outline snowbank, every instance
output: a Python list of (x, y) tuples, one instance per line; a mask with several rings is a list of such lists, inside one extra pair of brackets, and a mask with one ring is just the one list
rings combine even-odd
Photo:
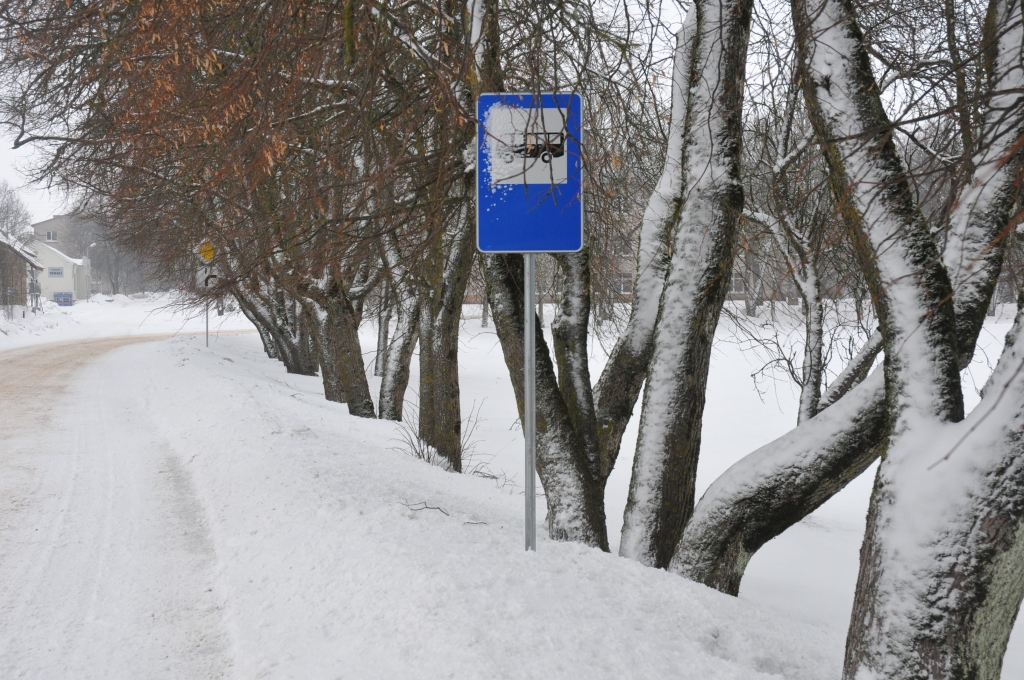
[(664, 677), (701, 679), (775, 677), (818, 679), (838, 677), (843, 636), (827, 626), (789, 620), (746, 601), (725, 596), (672, 575), (578, 545), (540, 540), (536, 555), (522, 550), (522, 496), (487, 479), (447, 473), (396, 450), (396, 424), (351, 418), (343, 406), (323, 401), (319, 379), (291, 375), (263, 356), (256, 336), (222, 338), (210, 351), (186, 339), (119, 350), (118, 363), (133, 373), (140, 394), (146, 394), (146, 416), (162, 437), (171, 440), (202, 501), (218, 556), (217, 581), (232, 641), (236, 677), (367, 678), (585, 678)]
[[(0, 351), (46, 342), (57, 342), (86, 338), (128, 335), (203, 332), (205, 328), (205, 309), (182, 309), (177, 306), (176, 296), (170, 293), (129, 295), (94, 295), (87, 301), (78, 301), (73, 307), (61, 307), (48, 300), (42, 300), (42, 311), (37, 313), (19, 307), (10, 321), (0, 312)], [(254, 329), (246, 318), (238, 312), (218, 316), (211, 309), (210, 332), (248, 330)]]

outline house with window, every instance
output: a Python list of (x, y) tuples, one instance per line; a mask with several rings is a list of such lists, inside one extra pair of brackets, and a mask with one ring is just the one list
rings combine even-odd
[(93, 290), (90, 264), (87, 255), (81, 258), (71, 257), (68, 253), (82, 252), (83, 248), (81, 244), (76, 245), (73, 234), (82, 219), (79, 215), (56, 215), (50, 219), (30, 225), (36, 237), (31, 246), (38, 254), (38, 260), (45, 266), (39, 275), (40, 288), (42, 297), (65, 305), (73, 305), (74, 301), (87, 299)]
[(36, 306), (39, 301), (29, 299), (35, 291), (39, 274), (45, 268), (37, 259), (34, 251), (6, 233), (0, 231), (0, 306), (8, 310), (14, 306)]
[(91, 276), (88, 258), (72, 258), (50, 245), (37, 239), (30, 245), (36, 252), (38, 261), (43, 265), (43, 269), (39, 274), (40, 293), (42, 297), (63, 305), (72, 305), (74, 301), (87, 299), (90, 293)]
[(81, 219), (76, 215), (55, 215), (51, 219), (30, 225), (37, 240), (64, 253), (74, 253), (76, 249), (70, 238), (76, 220)]

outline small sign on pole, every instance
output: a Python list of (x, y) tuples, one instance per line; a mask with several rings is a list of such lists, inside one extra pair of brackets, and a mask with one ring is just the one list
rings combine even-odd
[(207, 263), (211, 262), (216, 253), (216, 249), (210, 241), (207, 240), (198, 246), (196, 253)]
[(478, 134), (477, 139), (477, 244), (480, 251), (486, 253), (524, 253), (524, 362), (523, 419), (525, 442), (525, 545), (527, 550), (536, 550), (536, 439), (535, 356), (536, 352), (535, 297), (535, 253), (578, 252), (583, 245), (582, 161), (580, 153), (582, 101), (577, 93), (534, 94), (482, 94), (477, 101)]
[[(211, 267), (201, 267), (197, 273), (196, 280), (199, 287), (205, 289), (210, 289), (215, 285), (218, 278), (215, 268)], [(209, 302), (207, 299), (206, 308), (206, 346), (209, 347)], [(210, 257), (212, 260), (212, 246), (210, 246)], [(206, 259), (200, 251), (200, 256)], [(210, 245), (207, 241), (205, 245)]]

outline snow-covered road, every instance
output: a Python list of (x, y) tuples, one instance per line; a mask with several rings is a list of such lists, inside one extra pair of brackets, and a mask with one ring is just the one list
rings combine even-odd
[[(460, 351), (466, 412), (475, 406), (477, 459), (499, 475), (498, 480), (443, 472), (402, 452), (401, 425), (350, 417), (345, 406), (324, 401), (320, 378), (286, 374), (281, 363), (265, 358), (256, 335), (214, 335), (208, 349), (195, 333), (203, 321), (158, 314), (159, 299), (80, 306), (0, 329), (0, 678), (135, 680), (139, 678), (460, 679), (623, 678), (828, 680), (839, 676), (870, 479), (866, 476), (754, 556), (739, 598), (728, 597), (672, 575), (578, 545), (540, 540), (536, 555), (522, 551), (521, 436), (498, 340), (469, 320)], [(748, 363), (734, 345), (721, 343), (713, 363), (702, 479), (709, 481), (741, 455), (791, 426), (786, 392), (765, 404), (750, 389)], [(630, 466), (625, 458), (609, 490), (610, 525), (616, 533)], [(1024, 631), (1016, 631), (1002, 679), (1023, 677)], [(114, 333), (180, 331), (175, 337), (104, 337)], [(370, 363), (375, 339), (369, 327), (362, 338)], [(224, 328), (244, 329), (244, 319), (223, 318)]]
[(189, 477), (167, 444), (139, 419), (141, 403), (132, 372), (121, 369), (117, 348), (150, 339), (136, 336), (37, 346), (0, 355), (4, 388), (0, 395), (0, 579), (0, 666), (4, 678), (206, 678), (223, 676), (230, 667), (220, 609), (212, 590), (214, 551)]
[(0, 673), (3, 678), (300, 678), (304, 679), (477, 678), (788, 678), (814, 680), (836, 676), (841, 649), (839, 632), (787, 618), (637, 563), (576, 545), (541, 540), (537, 554), (522, 553), (522, 498), (515, 487), (501, 489), (490, 479), (447, 473), (395, 450), (396, 424), (350, 418), (342, 405), (324, 402), (318, 378), (289, 375), (262, 354), (257, 337), (222, 337), (207, 350), (199, 338), (179, 337), (154, 343), (130, 339), (81, 341), (75, 349), (54, 344), (0, 355), (5, 388), (4, 427), (0, 458)]

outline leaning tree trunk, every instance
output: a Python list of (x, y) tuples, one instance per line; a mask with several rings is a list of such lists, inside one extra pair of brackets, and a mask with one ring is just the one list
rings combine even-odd
[(288, 318), (285, 312), (285, 303), (283, 292), (279, 290), (273, 280), (265, 281), (259, 278), (254, 278), (248, 281), (240, 282), (235, 288), (234, 295), (249, 317), (257, 319), (261, 325), (257, 327), (265, 329), (272, 341), (279, 359), (283, 362), (289, 374), (316, 375), (316, 360), (310, 354), (308, 349), (302, 346), (296, 327)]
[(247, 304), (243, 295), (237, 293), (233, 293), (238, 307), (257, 330), (266, 354), (272, 359), (279, 359), (280, 357), (275, 341), (269, 329), (258, 315), (252, 311), (249, 304)]
[(654, 352), (648, 373), (636, 453), (619, 553), (653, 566), (667, 567), (693, 508), (704, 398), (713, 335), (728, 288), (735, 232), (742, 211), (743, 195), (739, 174), (743, 90), (751, 4), (749, 0), (729, 5), (711, 1), (695, 1), (685, 21), (680, 70), (689, 86), (686, 107), (682, 166), (690, 180), (674, 237), (671, 262), (660, 306), (660, 318), (654, 338)]
[(302, 297), (312, 323), (319, 362), (324, 372), (325, 393), (330, 392), (329, 400), (347, 402), (350, 415), (374, 419), (375, 414), (363, 363), (361, 347), (358, 336), (359, 316), (341, 281), (336, 274), (328, 272), (314, 283), (307, 280), (296, 281), (296, 293)]
[(631, 312), (627, 325), (610, 353), (608, 361), (594, 389), (595, 411), (601, 479), (606, 480), (613, 469), (621, 447), (621, 440), (632, 414), (647, 372), (653, 348), (653, 341), (668, 264), (668, 241), (678, 221), (686, 185), (682, 169), (682, 150), (686, 108), (687, 86), (685, 65), (686, 47), (683, 43), (686, 34), (681, 30), (677, 37), (675, 67), (673, 73), (672, 110), (665, 165), (658, 183), (647, 204), (641, 226)]
[[(861, 227), (852, 233), (875, 303), (884, 342), (888, 438), (872, 494), (844, 666), (844, 677), (933, 678), (995, 677), (1024, 587), (1013, 573), (1024, 485), (1007, 455), (1017, 447), (1018, 435), (1003, 429), (1015, 421), (1022, 400), (1012, 385), (1009, 413), (977, 434), (968, 451), (936, 468), (958, 432), (967, 438), (988, 414), (969, 419), (975, 424), (950, 425), (963, 417), (952, 288), (926, 224), (913, 202), (871, 71), (870, 59), (851, 5), (838, 0), (795, 1), (793, 13), (798, 55), (811, 123), (825, 148), (833, 188), (847, 199), (846, 208), (859, 214)], [(1008, 6), (997, 0), (995, 16), (1001, 31), (1000, 79), (1019, 98), (1021, 37), (1019, 0)], [(1012, 384), (1020, 366), (1003, 369)]]
[[(763, 544), (806, 516), (874, 461), (883, 448), (885, 431), (881, 419), (885, 403), (880, 375), (851, 393), (851, 388), (862, 381), (882, 346), (882, 335), (876, 332), (823, 396), (818, 409), (825, 412), (738, 462), (708, 489), (698, 505), (673, 558), (672, 569), (692, 579), (736, 595), (747, 561)], [(1005, 235), (1018, 189), (1021, 155), (1014, 146), (1019, 136), (1005, 133), (1007, 105), (992, 106), (985, 138), (1002, 140), (975, 159), (976, 179), (958, 203), (951, 220), (960, 240), (974, 245), (974, 255), (963, 256), (967, 249), (947, 248), (945, 260), (958, 284), (954, 291), (960, 369), (965, 368), (970, 361), (998, 275)]]
[(299, 307), (295, 299), (281, 288), (276, 288), (271, 295), (271, 304), (277, 324), (277, 331), (282, 338), (286, 338), (287, 351), (283, 352), (283, 360), (288, 372), (303, 375), (316, 375), (318, 363), (307, 331), (300, 316)]
[(670, 571), (736, 596), (748, 561), (761, 546), (812, 512), (858, 476), (879, 457), (886, 430), (883, 375), (879, 370), (833, 405), (778, 439), (749, 454), (716, 479), (703, 496), (681, 538), (670, 565)]

